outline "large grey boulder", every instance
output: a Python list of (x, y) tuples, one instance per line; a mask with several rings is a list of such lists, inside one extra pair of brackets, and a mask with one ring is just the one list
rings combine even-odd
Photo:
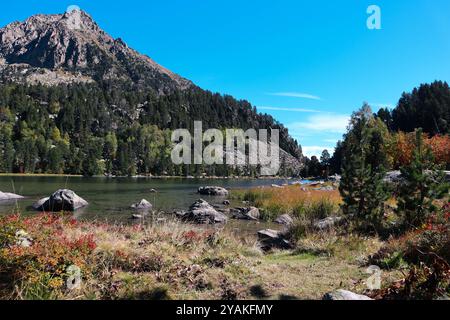
[(203, 199), (199, 199), (193, 204), (191, 206), (187, 212), (180, 213), (176, 214), (181, 217), (183, 220), (193, 222), (199, 224), (218, 224), (227, 222), (227, 217), (223, 214), (217, 211), (216, 209)]
[(369, 297), (364, 295), (362, 295), (356, 294), (352, 292), (345, 290), (340, 289), (333, 292), (328, 293), (324, 295), (323, 300), (346, 301), (363, 301), (374, 300)]
[(42, 199), (33, 205), (33, 208), (40, 211), (58, 212), (63, 211), (75, 211), (84, 207), (88, 205), (87, 201), (77, 195), (74, 191), (66, 189), (62, 189), (57, 191), (48, 198)]
[(283, 237), (283, 233), (275, 230), (267, 229), (266, 230), (262, 230), (258, 232), (258, 238), (261, 245), (261, 248), (266, 251), (269, 250), (276, 248), (274, 249), (281, 249), (285, 250), (292, 249), (293, 247), (291, 243)]
[(245, 220), (251, 220), (256, 221), (260, 219), (260, 212), (258, 208), (254, 207), (251, 207), (247, 208), (236, 208), (232, 210), (233, 216), (234, 219)]
[(153, 207), (151, 203), (144, 199), (141, 200), (141, 201), (132, 205), (131, 208), (137, 210), (152, 210)]
[(10, 193), (5, 193), (0, 191), (0, 201), (4, 201), (17, 200), (25, 198), (21, 196), (16, 194)]
[(208, 186), (206, 187), (201, 187), (198, 189), (198, 193), (202, 195), (217, 196), (227, 196), (229, 195), (229, 191), (224, 188), (215, 186)]

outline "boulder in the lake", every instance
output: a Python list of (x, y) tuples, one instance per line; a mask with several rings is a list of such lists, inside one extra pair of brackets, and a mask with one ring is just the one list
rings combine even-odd
[(155, 189), (150, 189), (149, 192), (152, 193), (157, 193), (159, 192)]
[(234, 219), (245, 220), (259, 220), (260, 216), (260, 212), (258, 208), (254, 207), (251, 207), (247, 208), (236, 208), (232, 210)]
[(223, 203), (223, 205), (228, 206), (232, 203), (228, 200), (225, 200)]
[(284, 237), (283, 233), (281, 232), (269, 229), (265, 229), (267, 230), (262, 230), (258, 232), (258, 238), (262, 248), (265, 251), (273, 249), (279, 249), (288, 250), (293, 248), (292, 244), (287, 240)]
[(88, 205), (87, 201), (77, 195), (74, 191), (66, 189), (62, 189), (57, 191), (53, 194), (41, 205), (38, 204), (45, 199), (40, 200), (37, 204), (33, 205), (33, 207), (39, 207), (35, 210), (54, 212), (67, 211), (75, 211), (84, 207)]
[(152, 210), (153, 207), (151, 203), (144, 199), (141, 200), (141, 201), (132, 205), (131, 208), (135, 209), (136, 210)]
[(334, 217), (330, 217), (317, 221), (313, 224), (314, 229), (321, 231), (325, 230), (330, 229), (340, 224), (345, 220), (343, 219), (345, 218), (336, 216)]
[(17, 200), (25, 198), (21, 196), (16, 194), (10, 193), (5, 193), (0, 191), (0, 201), (4, 201)]
[(188, 211), (183, 214), (178, 214), (183, 220), (193, 222), (199, 224), (218, 224), (227, 222), (227, 217), (223, 214), (217, 211), (216, 209), (203, 199), (199, 199), (193, 204), (191, 206)]
[(279, 216), (274, 222), (281, 225), (289, 226), (293, 224), (294, 222), (293, 218), (288, 214), (282, 214), (284, 215)]
[(369, 297), (364, 295), (360, 295), (349, 291), (340, 289), (333, 292), (328, 293), (324, 295), (323, 300), (327, 300), (328, 301), (332, 300), (337, 301), (365, 301), (374, 300)]
[(229, 191), (226, 189), (222, 187), (212, 186), (209, 186), (205, 187), (201, 187), (198, 189), (198, 193), (202, 195), (217, 196), (227, 196), (229, 195)]
[(42, 199), (41, 199), (36, 202), (32, 205), (32, 208), (37, 211), (45, 211), (45, 207), (44, 206), (50, 198), (51, 197), (47, 197)]

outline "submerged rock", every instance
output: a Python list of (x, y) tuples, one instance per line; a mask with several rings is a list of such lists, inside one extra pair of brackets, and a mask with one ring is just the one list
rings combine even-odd
[(208, 186), (206, 187), (201, 187), (198, 189), (198, 193), (202, 195), (219, 196), (227, 196), (229, 195), (229, 191), (224, 188), (215, 186)]
[(137, 203), (132, 205), (131, 208), (135, 209), (136, 210), (152, 210), (153, 206), (151, 203), (144, 199), (141, 200), (141, 201)]
[(292, 245), (288, 240), (284, 239), (283, 235), (281, 232), (269, 229), (265, 229), (267, 230), (262, 230), (258, 232), (258, 238), (261, 244), (262, 249), (266, 251), (274, 248), (278, 249), (289, 250), (287, 249), (292, 249)]
[(190, 221), (199, 224), (215, 224), (224, 223), (227, 221), (227, 217), (223, 214), (217, 211), (216, 209), (203, 199), (199, 199), (193, 204), (191, 206), (187, 212), (178, 212), (177, 215), (186, 221)]
[(363, 301), (374, 300), (369, 297), (364, 295), (360, 295), (349, 291), (340, 289), (333, 292), (328, 293), (324, 295), (323, 300), (347, 301), (354, 301), (365, 300)]
[(260, 212), (258, 208), (254, 207), (250, 207), (248, 208), (236, 208), (232, 210), (234, 219), (245, 220), (255, 220), (255, 221), (260, 219)]
[(62, 189), (57, 191), (49, 197), (40, 200), (33, 205), (34, 210), (54, 212), (65, 211), (75, 211), (84, 207), (88, 205), (87, 201), (77, 195), (74, 191), (66, 189)]
[(4, 201), (15, 200), (23, 199), (25, 197), (16, 194), (10, 193), (5, 193), (0, 191), (0, 201)]

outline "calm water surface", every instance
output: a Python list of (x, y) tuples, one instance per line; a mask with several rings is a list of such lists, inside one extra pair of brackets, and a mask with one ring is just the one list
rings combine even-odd
[[(114, 222), (122, 222), (129, 221), (130, 216), (134, 213), (130, 206), (142, 199), (146, 199), (151, 202), (156, 210), (170, 212), (177, 210), (186, 210), (193, 202), (201, 197), (212, 204), (221, 204), (225, 199), (218, 197), (199, 196), (196, 190), (201, 186), (221, 186), (231, 190), (288, 183), (288, 180), (240, 180), (226, 179), (222, 180), (198, 179), (158, 179), (136, 178), (93, 178), (71, 177), (0, 177), (0, 191), (17, 193), (27, 198), (16, 202), (0, 202), (0, 214), (10, 214), (16, 211), (26, 214), (36, 214), (30, 207), (34, 202), (50, 195), (57, 190), (63, 188), (71, 189), (89, 202), (89, 206), (78, 211), (74, 214), (77, 219), (86, 220), (98, 220)], [(256, 224), (256, 228), (261, 228), (263, 224), (252, 222), (231, 222), (231, 228), (243, 228), (250, 227)], [(151, 193), (150, 189), (156, 189), (159, 193)], [(232, 205), (242, 205), (237, 202)]]

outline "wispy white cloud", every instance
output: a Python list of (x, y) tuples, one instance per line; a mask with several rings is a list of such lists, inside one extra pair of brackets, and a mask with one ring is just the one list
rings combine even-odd
[(314, 95), (306, 93), (294, 92), (279, 92), (275, 93), (269, 93), (269, 95), (276, 96), (287, 97), (300, 98), (314, 100), (322, 100), (321, 97)]
[(327, 133), (331, 133), (344, 134), (348, 126), (350, 120), (350, 116), (346, 115), (334, 114), (320, 114), (309, 117), (306, 122), (298, 122), (292, 123), (287, 125), (291, 132), (295, 135), (300, 135), (302, 131), (311, 131)]
[(279, 107), (263, 106), (257, 107), (258, 110), (277, 111), (297, 112), (300, 113), (319, 113), (322, 111), (312, 109), (298, 108)]
[(313, 156), (315, 156), (319, 158), (320, 160), (320, 157), (323, 151), (326, 150), (332, 155), (333, 154), (335, 149), (334, 147), (320, 146), (302, 146), (303, 154), (308, 157), (310, 158)]

